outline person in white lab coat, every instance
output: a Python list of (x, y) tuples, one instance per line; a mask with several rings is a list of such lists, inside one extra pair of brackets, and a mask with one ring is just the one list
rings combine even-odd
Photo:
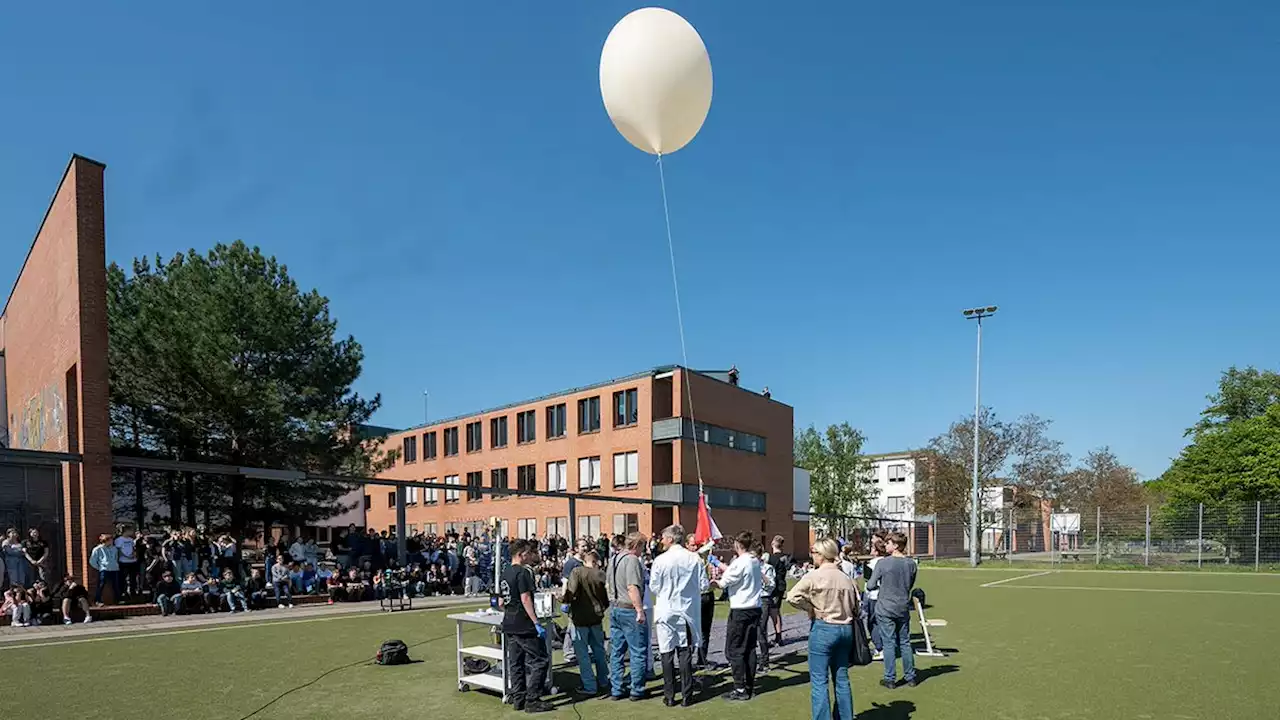
[(650, 573), (649, 588), (654, 598), (653, 624), (657, 637), (663, 670), (664, 704), (669, 707), (675, 706), (675, 687), (678, 676), (680, 682), (681, 706), (692, 705), (694, 685), (692, 665), (693, 653), (701, 641), (701, 594), (708, 581), (701, 557), (684, 547), (685, 531), (681, 525), (672, 525), (662, 532), (663, 551), (654, 561)]

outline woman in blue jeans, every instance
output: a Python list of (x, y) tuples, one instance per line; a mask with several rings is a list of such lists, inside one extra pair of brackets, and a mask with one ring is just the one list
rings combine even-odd
[[(857, 589), (852, 580), (841, 570), (838, 560), (839, 551), (834, 539), (821, 539), (812, 548), (812, 561), (817, 568), (800, 579), (787, 596), (788, 603), (810, 614), (811, 626), (808, 648), (811, 694), (811, 713), (813, 720), (853, 720), (853, 697), (849, 678), (850, 656), (854, 643), (853, 623), (858, 621), (859, 613)], [(830, 690), (834, 688), (834, 704)]]

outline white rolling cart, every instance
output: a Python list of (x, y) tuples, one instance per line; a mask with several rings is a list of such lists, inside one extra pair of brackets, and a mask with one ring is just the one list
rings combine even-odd
[[(505, 662), (505, 641), (500, 631), (503, 615), (502, 611), (487, 608), (477, 611), (451, 614), (446, 617), (456, 622), (456, 663), (459, 692), (464, 692), (476, 687), (486, 689), (499, 694), (503, 702), (507, 702), (507, 684)], [(553, 652), (555, 605), (549, 594), (539, 593), (535, 595), (535, 606), (540, 622), (547, 630), (546, 639), (548, 655)], [(497, 639), (497, 644), (490, 643), (471, 645), (465, 645), (464, 634), (469, 626), (485, 626)], [(468, 657), (483, 658), (492, 664), (491, 670), (482, 674), (467, 674), (463, 661)], [(559, 689), (554, 686), (550, 663), (544, 688), (545, 695), (556, 695)]]

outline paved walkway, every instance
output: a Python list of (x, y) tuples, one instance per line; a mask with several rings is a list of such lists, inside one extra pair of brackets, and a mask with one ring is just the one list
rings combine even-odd
[[(86, 624), (56, 625), (22, 628), (6, 626), (0, 628), (0, 650), (16, 645), (37, 644), (48, 642), (72, 642), (95, 638), (139, 634), (162, 634), (174, 632), (195, 632), (241, 624), (260, 624), (280, 622), (307, 622), (346, 616), (374, 614), (380, 613), (379, 602), (362, 602), (361, 603), (315, 604), (300, 605), (287, 609), (272, 608), (252, 612), (170, 616), (152, 615), (100, 621)], [(485, 599), (448, 596), (413, 599), (413, 611), (433, 609), (485, 605)]]

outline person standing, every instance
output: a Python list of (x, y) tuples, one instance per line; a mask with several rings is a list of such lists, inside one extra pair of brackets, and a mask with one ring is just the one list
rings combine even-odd
[[(780, 609), (786, 597), (787, 579), (792, 563), (792, 558), (784, 552), (785, 540), (782, 535), (775, 535), (771, 542), (771, 551), (768, 556), (767, 563), (772, 567), (776, 585), (766, 618), (771, 618), (774, 626), (774, 632), (773, 645), (782, 645), (782, 621)], [(762, 631), (767, 633), (767, 626)]]
[[(583, 565), (582, 558), (585, 554), (585, 543), (580, 542), (567, 556), (561, 569), (562, 587), (562, 593), (567, 588), (568, 580), (574, 569)], [(576, 646), (572, 643), (565, 643), (564, 648), (564, 660), (570, 664), (576, 661)], [(570, 638), (574, 636), (575, 623), (571, 614), (566, 629), (566, 636)]]
[(715, 609), (715, 596), (711, 586), (714, 581), (718, 580), (720, 572), (719, 568), (711, 564), (709, 550), (706, 558), (701, 555), (695, 536), (688, 536), (686, 540), (686, 549), (698, 554), (702, 562), (707, 582), (701, 589), (700, 606), (700, 620), (702, 632), (701, 642), (698, 648), (695, 666), (700, 669), (708, 667), (708, 654)]
[(767, 674), (769, 670), (769, 662), (770, 656), (768, 630), (768, 618), (774, 610), (773, 599), (777, 585), (775, 571), (772, 565), (766, 562), (763, 544), (757, 541), (752, 548), (752, 556), (759, 561), (762, 574), (760, 624), (757, 631), (758, 652), (757, 663), (757, 674)]
[(502, 630), (506, 649), (505, 665), (508, 676), (508, 695), (515, 710), (530, 713), (548, 712), (554, 708), (541, 700), (550, 661), (545, 640), (546, 631), (537, 618), (533, 600), (534, 580), (531, 569), (526, 566), (536, 563), (537, 548), (523, 539), (512, 543), (512, 563), (503, 573), (498, 590), (503, 606)]
[[(883, 640), (879, 627), (876, 623), (876, 607), (879, 590), (869, 588), (865, 593), (866, 597), (863, 612), (866, 618), (868, 636), (873, 643), (876, 650), (873, 660), (883, 660)], [(879, 535), (872, 538), (870, 559), (864, 570), (868, 582), (880, 559), (887, 554), (885, 542)]]
[(662, 553), (655, 558), (650, 572), (649, 587), (654, 597), (654, 611), (653, 624), (657, 637), (663, 671), (664, 703), (668, 708), (675, 705), (675, 692), (677, 677), (680, 683), (681, 705), (687, 707), (692, 704), (694, 684), (692, 661), (692, 653), (701, 645), (701, 590), (707, 583), (703, 564), (698, 556), (682, 546), (686, 539), (684, 528), (677, 524), (664, 529), (661, 536)]
[(27, 563), (22, 542), (17, 529), (9, 528), (0, 544), (0, 563), (3, 567), (3, 577), (0, 577), (0, 587), (6, 586), (13, 587), (26, 587), (28, 583), (27, 578)]
[(605, 584), (605, 574), (599, 567), (599, 556), (585, 543), (581, 543), (578, 548), (584, 560), (570, 571), (566, 582), (563, 599), (569, 607), (571, 641), (579, 668), (582, 684), (578, 694), (587, 697), (595, 697), (608, 681), (608, 663), (604, 645), (603, 619), (609, 608), (609, 599)]
[(120, 578), (119, 583), (123, 595), (129, 596), (141, 593), (141, 576), (137, 544), (134, 530), (130, 528), (122, 528), (118, 537), (114, 539), (114, 544), (118, 551), (118, 558)]
[(90, 566), (96, 570), (98, 574), (94, 603), (98, 606), (102, 605), (103, 588), (109, 584), (113, 592), (113, 599), (119, 604), (123, 604), (119, 583), (119, 574), (118, 551), (113, 543), (111, 534), (99, 534), (99, 544), (91, 551)]
[(613, 700), (621, 700), (626, 689), (623, 672), (624, 662), (630, 657), (630, 700), (637, 701), (643, 700), (646, 673), (647, 633), (643, 596), (645, 586), (644, 571), (640, 558), (645, 546), (645, 537), (638, 532), (633, 532), (624, 538), (620, 535), (615, 536), (615, 551), (609, 562), (606, 584), (610, 607), (610, 632), (611, 654), (610, 660), (611, 696)]
[(50, 580), (49, 573), (49, 548), (47, 543), (42, 539), (39, 528), (33, 527), (29, 530), (28, 539), (22, 542), (22, 549), (31, 568), (34, 582), (38, 581), (48, 584)]
[(879, 627), (883, 644), (884, 677), (880, 684), (890, 689), (896, 688), (896, 656), (901, 654), (904, 680), (908, 687), (914, 687), (916, 683), (913, 651), (910, 636), (910, 620), (911, 592), (918, 572), (915, 562), (904, 555), (902, 551), (906, 545), (906, 535), (900, 532), (892, 532), (886, 539), (886, 548), (890, 555), (878, 561), (867, 584), (867, 591), (879, 590), (875, 608), (876, 616), (875, 624)]
[(835, 541), (828, 538), (815, 543), (812, 553), (812, 560), (817, 569), (801, 578), (786, 598), (789, 603), (809, 614), (811, 625), (808, 648), (811, 694), (811, 717), (815, 720), (831, 720), (833, 703), (829, 691), (829, 682), (835, 693), (835, 720), (853, 720), (853, 699), (849, 677), (850, 657), (854, 643), (853, 623), (858, 619), (858, 600), (856, 584), (839, 568), (839, 551)]
[(731, 665), (735, 688), (723, 696), (730, 701), (746, 701), (751, 699), (754, 693), (754, 682), (756, 670), (757, 635), (761, 614), (761, 594), (763, 579), (760, 563), (749, 553), (755, 538), (750, 531), (742, 531), (735, 536), (734, 542), (735, 558), (724, 573), (718, 584), (729, 596), (730, 611), (725, 644), (725, 654)]

